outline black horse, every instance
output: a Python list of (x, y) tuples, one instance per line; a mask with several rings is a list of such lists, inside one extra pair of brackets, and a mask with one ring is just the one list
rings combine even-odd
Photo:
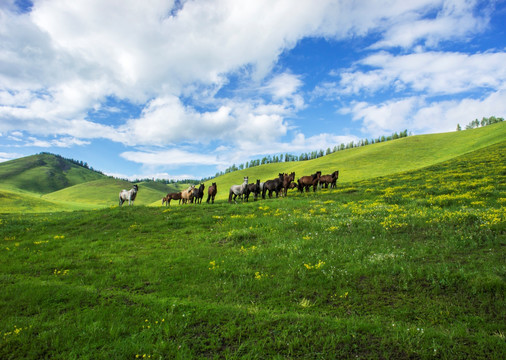
[(276, 192), (276, 197), (278, 197), (279, 193), (282, 189), (283, 185), (284, 174), (279, 172), (278, 177), (278, 178), (271, 180), (267, 180), (264, 184), (264, 186), (262, 192), (262, 199), (265, 199), (265, 195), (268, 190), (269, 192), (269, 198), (273, 197), (272, 196), (272, 191)]
[(204, 192), (205, 186), (204, 184), (200, 184), (199, 188), (194, 191), (194, 199), (195, 203), (197, 203), (201, 204), (204, 196)]
[(244, 194), (246, 201), (250, 200), (249, 199), (249, 196), (252, 192), (254, 195), (254, 200), (256, 201), (258, 196), (260, 193), (260, 181), (261, 180), (257, 179), (256, 183), (250, 184), (248, 184)]

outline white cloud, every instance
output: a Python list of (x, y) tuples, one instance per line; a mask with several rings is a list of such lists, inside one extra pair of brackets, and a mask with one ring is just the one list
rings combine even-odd
[(411, 119), (415, 111), (423, 106), (424, 100), (417, 97), (412, 97), (404, 99), (388, 101), (378, 105), (374, 104), (369, 104), (365, 102), (360, 102), (353, 104), (351, 108), (347, 109), (342, 109), (342, 113), (351, 113), (355, 121), (359, 120), (363, 123), (362, 131), (369, 135), (375, 136), (382, 135), (386, 133), (391, 133), (408, 128), (412, 129), (409, 119)]
[[(168, 125), (160, 119), (175, 108), (177, 122), (192, 120), (203, 123), (205, 130), (209, 117), (218, 116), (223, 109), (198, 114), (197, 110), (180, 106), (174, 99), (186, 91), (189, 98), (198, 98), (204, 93), (214, 94), (227, 80), (228, 74), (235, 73), (259, 81), (267, 76), (281, 53), (294, 47), (300, 39), (310, 36), (325, 36), (339, 39), (365, 35), (372, 30), (382, 30), (405, 19), (422, 21), (427, 13), (437, 9), (440, 22), (447, 18), (473, 20), (474, 1), (461, 8), (456, 3), (431, 0), (379, 2), (375, 0), (355, 2), (333, 0), (323, 1), (298, 1), (296, 7), (291, 0), (240, 2), (233, 0), (218, 0), (203, 2), (185, 2), (173, 17), (174, 1), (155, 0), (148, 7), (135, 0), (89, 0), (77, 1), (55, 0), (51, 1), (34, 1), (32, 12), (24, 14), (14, 13), (14, 2), (0, 9), (0, 41), (3, 45), (0, 51), (0, 72), (1, 130), (25, 130), (35, 134), (55, 133), (86, 138), (102, 137), (130, 144), (139, 139), (140, 143), (174, 141), (175, 135), (161, 127), (157, 130), (149, 126), (143, 129), (137, 121), (130, 121), (118, 131), (87, 119), (87, 111), (99, 107), (108, 95), (145, 105), (143, 122), (154, 125)], [(304, 99), (295, 92), (301, 85), (300, 77), (284, 72), (266, 86), (276, 100), (289, 98), (289, 104), (280, 103), (297, 111), (304, 107)], [(423, 31), (417, 37), (429, 35), (433, 38), (452, 31), (459, 36), (466, 33), (450, 26), (468, 26), (461, 21), (442, 27), (432, 26), (431, 32)], [(386, 32), (387, 40), (392, 43), (394, 36)], [(179, 126), (169, 125), (169, 129), (186, 130)], [(276, 117), (280, 112), (265, 115)]]
[(224, 163), (218, 159), (218, 157), (214, 155), (208, 155), (189, 152), (177, 149), (150, 152), (142, 151), (128, 151), (121, 154), (122, 157), (130, 161), (150, 166), (163, 166), (186, 165), (224, 165)]
[(506, 117), (506, 91), (502, 90), (490, 94), (483, 98), (466, 98), (458, 100), (438, 101), (431, 101), (418, 97), (412, 97), (388, 101), (378, 105), (362, 102), (353, 104), (351, 108), (341, 110), (352, 114), (354, 120), (363, 122), (363, 132), (374, 137), (407, 129), (416, 133), (433, 133), (454, 131), (459, 123), (462, 127), (477, 118), (493, 116)]
[(336, 93), (345, 94), (357, 94), (363, 91), (373, 93), (381, 89), (391, 87), (400, 90), (409, 89), (434, 95), (441, 94), (454, 94), (482, 88), (489, 89), (506, 89), (506, 52), (496, 52), (471, 54), (440, 52), (429, 52), (395, 56), (385, 52), (380, 52), (367, 57), (358, 63), (375, 69), (366, 72), (360, 71), (344, 71), (341, 75), (340, 82), (330, 89)]
[[(385, 31), (383, 39), (370, 47), (374, 49), (400, 46), (406, 48), (411, 48), (419, 42), (426, 46), (432, 47), (436, 46), (442, 41), (465, 38), (471, 35), (479, 33), (488, 25), (491, 8), (481, 9), (478, 15), (474, 11), (479, 2), (476, 0), (468, 0), (466, 1), (456, 0), (436, 2), (434, 3), (440, 3), (441, 7), (427, 6), (408, 10), (403, 17), (396, 18), (394, 22), (388, 22), (388, 26)], [(428, 13), (436, 9), (438, 10), (436, 15), (431, 18), (420, 18), (419, 11), (424, 11)]]
[(0, 162), (3, 162), (11, 160), (25, 156), (25, 155), (17, 153), (12, 153), (0, 152)]
[(269, 82), (265, 87), (266, 90), (272, 94), (275, 99), (282, 99), (292, 97), (298, 90), (302, 86), (302, 82), (299, 77), (293, 74), (287, 73), (283, 73), (273, 78)]

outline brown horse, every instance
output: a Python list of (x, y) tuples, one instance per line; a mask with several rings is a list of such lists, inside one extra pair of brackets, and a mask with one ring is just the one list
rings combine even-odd
[(334, 171), (332, 174), (328, 175), (321, 175), (319, 181), (319, 185), (322, 187), (328, 188), (329, 185), (331, 185), (331, 189), (333, 183), (335, 188), (335, 183), (338, 177), (339, 172), (338, 171)]
[(212, 204), (214, 204), (214, 200), (217, 193), (217, 187), (216, 183), (212, 183), (212, 184), (208, 189), (208, 194), (207, 203), (209, 203), (210, 199), (212, 200)]
[(180, 203), (182, 198), (181, 196), (181, 192), (176, 192), (178, 193), (170, 193), (165, 196), (162, 200), (162, 207), (166, 202), (166, 206), (170, 206), (170, 201), (173, 200), (179, 200), (179, 204)]
[(282, 195), (287, 196), (287, 192), (290, 185), (294, 180), (295, 178), (295, 172), (293, 172), (288, 175), (289, 174), (284, 174), (283, 179), (283, 183), (282, 187), (283, 187)]
[(298, 188), (300, 192), (304, 192), (303, 191), (305, 187), (306, 192), (308, 192), (310, 186), (313, 186), (313, 190), (315, 193), (321, 174), (321, 170), (310, 176), (304, 176), (298, 179)]

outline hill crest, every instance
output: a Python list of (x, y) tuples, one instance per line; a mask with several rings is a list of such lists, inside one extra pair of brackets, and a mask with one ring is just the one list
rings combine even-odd
[(39, 194), (46, 194), (79, 184), (107, 177), (95, 171), (76, 164), (69, 160), (57, 155), (46, 153), (42, 153), (0, 163), (0, 180), (3, 186), (12, 189)]

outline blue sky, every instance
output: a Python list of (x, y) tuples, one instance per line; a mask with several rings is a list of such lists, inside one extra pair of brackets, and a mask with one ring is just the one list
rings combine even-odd
[(406, 129), (414, 134), (454, 131), (459, 123), (462, 127), (476, 118), (495, 116), (506, 117), (506, 1), (380, 0), (296, 0), (263, 1), (215, 0), (198, 1), (74, 0), (17, 1), (7, 0), (0, 3), (0, 162), (45, 151), (84, 161), (107, 174), (125, 178), (199, 178), (211, 176), (227, 167), (278, 153), (300, 154), (366, 138), (376, 138)]

